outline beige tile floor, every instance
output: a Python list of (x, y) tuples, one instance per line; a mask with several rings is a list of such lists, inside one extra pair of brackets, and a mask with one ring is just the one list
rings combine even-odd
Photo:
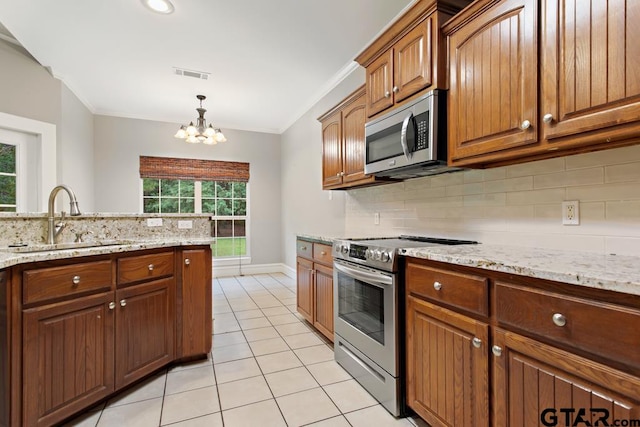
[(69, 422), (66, 426), (91, 427), (150, 426), (201, 427), (335, 426), (372, 427), (395, 426), (426, 426), (420, 419), (395, 419), (364, 390), (355, 380), (334, 361), (332, 345), (300, 318), (295, 309), (295, 280), (283, 274), (269, 274), (214, 279), (213, 290), (214, 332), (212, 353), (207, 360), (170, 367)]

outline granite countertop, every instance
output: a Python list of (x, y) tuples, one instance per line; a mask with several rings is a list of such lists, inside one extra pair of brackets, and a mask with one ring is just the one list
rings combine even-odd
[(521, 247), (502, 245), (491, 245), (480, 244), (476, 245), (444, 246), (421, 248), (407, 248), (402, 255), (413, 257), (484, 269), (561, 282), (582, 286), (620, 292), (629, 294), (640, 295), (640, 256), (607, 255), (584, 252)]
[[(4, 268), (23, 263), (45, 261), (87, 256), (117, 253), (139, 250), (179, 246), (202, 245), (208, 245), (216, 241), (212, 238), (191, 238), (169, 237), (162, 240), (146, 240), (104, 241), (88, 242), (85, 244), (90, 244), (94, 243), (99, 246), (79, 247), (74, 247), (66, 249), (47, 250), (43, 250), (35, 252), (11, 252), (11, 248), (4, 247), (0, 247), (0, 268)], [(65, 244), (60, 244), (59, 247), (64, 247)], [(22, 247), (14, 250), (24, 250)]]

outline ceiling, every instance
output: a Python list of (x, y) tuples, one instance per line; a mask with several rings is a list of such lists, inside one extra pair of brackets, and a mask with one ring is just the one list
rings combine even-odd
[[(413, 0), (172, 0), (176, 11), (169, 15), (154, 13), (145, 8), (140, 0), (0, 0), (0, 22), (37, 61), (51, 69), (95, 114), (99, 114), (182, 123), (196, 119), (197, 94), (207, 95), (203, 105), (207, 110), (206, 119), (217, 127), (276, 133), (282, 133), (355, 66), (353, 59)], [(175, 75), (174, 67), (210, 73), (208, 80)]]

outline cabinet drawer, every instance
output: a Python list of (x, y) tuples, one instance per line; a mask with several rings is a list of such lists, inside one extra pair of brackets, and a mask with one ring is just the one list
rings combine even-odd
[(555, 342), (636, 367), (640, 367), (640, 354), (637, 350), (640, 346), (640, 310), (592, 300), (574, 297), (542, 290), (495, 282), (496, 317), (500, 324), (524, 330), (545, 340)]
[(27, 270), (23, 272), (23, 300), (24, 304), (44, 301), (92, 291), (103, 291), (111, 289), (112, 275), (111, 260), (88, 262), (62, 266)]
[(173, 275), (174, 271), (174, 254), (172, 250), (171, 252), (166, 252), (154, 254), (135, 256), (118, 259), (118, 284), (123, 284)]
[(313, 243), (313, 259), (317, 262), (329, 265), (333, 264), (332, 250), (332, 246), (317, 243)]
[(297, 240), (296, 247), (297, 245), (297, 256), (312, 259), (312, 253), (313, 243), (307, 241), (301, 240)]
[(408, 262), (406, 272), (407, 293), (427, 298), (437, 303), (441, 303), (479, 314), (483, 316), (488, 316), (488, 281), (485, 277), (443, 270)]

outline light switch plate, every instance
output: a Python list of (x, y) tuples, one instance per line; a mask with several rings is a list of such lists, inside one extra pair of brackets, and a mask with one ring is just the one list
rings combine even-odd
[(181, 229), (192, 229), (193, 227), (193, 221), (189, 220), (179, 220), (178, 223), (178, 228)]
[(147, 226), (150, 227), (158, 227), (163, 225), (163, 219), (161, 218), (148, 218), (147, 221)]

